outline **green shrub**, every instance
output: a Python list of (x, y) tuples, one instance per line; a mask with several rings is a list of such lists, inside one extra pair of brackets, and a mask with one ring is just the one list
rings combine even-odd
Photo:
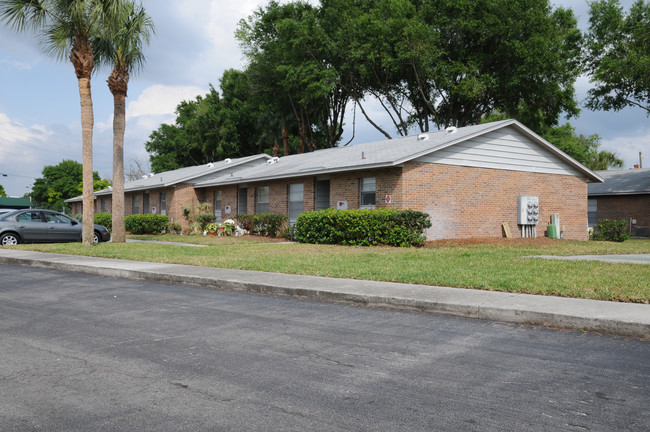
[(167, 216), (155, 214), (133, 214), (125, 217), (125, 229), (133, 234), (160, 234), (166, 229), (169, 223), (169, 220)]
[(173, 222), (169, 222), (171, 223), (168, 223), (166, 228), (166, 232), (170, 234), (181, 234), (182, 232), (182, 227), (179, 223)]
[(212, 223), (216, 220), (212, 211), (212, 205), (207, 202), (203, 203), (199, 203), (193, 208), (187, 205), (183, 207), (183, 213), (186, 219), (190, 225), (197, 223), (200, 228), (201, 233), (205, 228), (208, 224)]
[(95, 213), (94, 218), (94, 223), (105, 227), (110, 231), (112, 231), (112, 214), (110, 213), (105, 213), (101, 212), (99, 213)]
[(236, 215), (236, 219), (237, 219), (241, 228), (254, 235), (258, 235), (276, 237), (281, 233), (288, 220), (287, 216), (280, 214), (267, 213), (266, 212), (258, 214), (240, 214)]
[(429, 215), (425, 213), (409, 210), (391, 210), (387, 209), (365, 210), (341, 210), (330, 209), (326, 210), (303, 213), (298, 217), (295, 228), (295, 237), (298, 241), (306, 243), (335, 244), (364, 246), (375, 245), (410, 246), (421, 246), (426, 239), (424, 231), (431, 226)]
[(594, 231), (591, 237), (592, 240), (598, 240), (622, 242), (630, 238), (630, 234), (626, 232), (627, 222), (624, 220), (611, 220), (605, 219), (598, 222), (594, 228)]

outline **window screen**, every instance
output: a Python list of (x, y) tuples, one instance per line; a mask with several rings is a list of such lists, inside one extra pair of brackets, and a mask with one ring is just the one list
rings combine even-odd
[(298, 216), (303, 212), (304, 208), (303, 198), (304, 194), (304, 184), (290, 184), (289, 187), (289, 201), (288, 205), (289, 221), (291, 224), (295, 224)]
[(257, 194), (256, 213), (261, 213), (269, 211), (269, 186), (257, 187)]
[(219, 224), (222, 223), (222, 214), (221, 212), (222, 206), (221, 191), (215, 191), (214, 194), (214, 210), (215, 222)]
[(362, 178), (360, 188), (360, 208), (365, 209), (374, 209), (376, 205), (376, 181), (375, 177), (369, 177), (367, 178)]

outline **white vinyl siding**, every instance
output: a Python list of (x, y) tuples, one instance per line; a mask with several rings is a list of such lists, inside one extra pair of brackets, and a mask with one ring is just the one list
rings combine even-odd
[(221, 191), (220, 190), (214, 192), (214, 210), (215, 222), (219, 224), (223, 223), (222, 222), (222, 204)]
[(257, 187), (256, 192), (257, 197), (256, 204), (256, 213), (263, 213), (269, 211), (269, 186)]
[(360, 184), (360, 209), (375, 209), (376, 205), (376, 181), (375, 177), (368, 177), (366, 178), (362, 178)]
[(568, 175), (579, 175), (580, 173), (553, 153), (524, 135), (511, 128), (504, 128), (437, 151), (432, 154), (418, 158), (418, 162), (438, 163), (443, 164), (495, 169)]
[(304, 210), (304, 184), (289, 184), (289, 191), (288, 212), (289, 222), (294, 225), (298, 217)]

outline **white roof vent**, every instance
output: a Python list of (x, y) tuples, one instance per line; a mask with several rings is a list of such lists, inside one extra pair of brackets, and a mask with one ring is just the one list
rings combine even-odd
[(108, 186), (108, 190), (112, 190), (112, 186)]
[(154, 176), (154, 173), (149, 173), (149, 176), (150, 178)]
[(211, 162), (207, 164), (208, 169), (209, 168), (211, 168), (215, 165)]
[(267, 160), (266, 163), (269, 164), (274, 164), (278, 162), (279, 162), (280, 158), (278, 157), (274, 157), (272, 158)]
[(429, 135), (427, 134), (421, 134), (417, 136), (417, 141), (424, 141), (429, 139)]
[(143, 175), (142, 178), (142, 179), (146, 179), (149, 177), (147, 175)]
[(227, 158), (223, 161), (227, 164), (231, 163), (231, 159), (229, 158)]
[(447, 134), (453, 134), (457, 132), (457, 128), (453, 126), (451, 126), (447, 128), (446, 129)]

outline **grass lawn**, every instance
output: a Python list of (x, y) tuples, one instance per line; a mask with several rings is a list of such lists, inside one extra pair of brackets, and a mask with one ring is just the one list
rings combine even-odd
[(650, 253), (650, 240), (631, 239), (623, 243), (601, 242), (579, 242), (543, 239), (504, 239), (485, 242), (449, 241), (433, 242), (422, 248), (362, 247), (296, 244), (288, 244), (255, 237), (162, 236), (130, 236), (130, 238), (203, 244), (208, 247), (195, 247), (150, 243), (104, 243), (86, 248), (79, 243), (57, 244), (19, 245), (15, 248), (37, 251), (227, 268), (333, 277), (387, 281), (478, 289), (641, 303), (650, 303), (650, 265), (618, 264), (587, 261), (562, 261), (528, 258), (533, 255), (633, 254)]

